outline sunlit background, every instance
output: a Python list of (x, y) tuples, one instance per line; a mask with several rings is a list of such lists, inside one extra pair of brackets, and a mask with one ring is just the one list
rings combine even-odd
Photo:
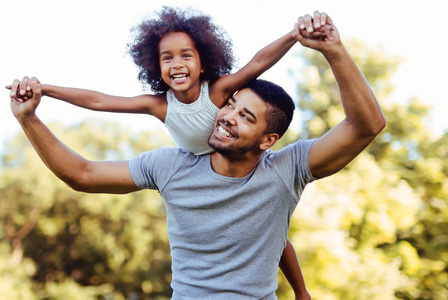
[[(25, 75), (38, 77), (44, 83), (97, 90), (102, 92), (128, 96), (143, 93), (137, 78), (137, 71), (126, 52), (126, 44), (131, 41), (130, 29), (144, 17), (165, 5), (181, 7), (190, 6), (211, 15), (217, 23), (226, 30), (233, 41), (235, 54), (241, 68), (261, 48), (290, 30), (298, 16), (318, 10), (328, 12), (343, 36), (347, 38), (356, 38), (372, 47), (381, 47), (392, 55), (401, 57), (403, 62), (391, 80), (396, 87), (391, 97), (392, 101), (405, 101), (412, 97), (418, 97), (423, 102), (432, 106), (431, 125), (438, 134), (448, 128), (446, 113), (448, 106), (448, 96), (445, 90), (448, 79), (445, 72), (448, 68), (448, 43), (445, 38), (446, 26), (443, 15), (448, 6), (446, 1), (435, 0), (421, 1), (388, 0), (370, 1), (287, 1), (247, 0), (209, 1), (201, 0), (179, 1), (134, 0), (122, 1), (51, 1), (47, 0), (39, 1), (25, 0), (20, 2), (6, 1), (2, 4), (0, 23), (1, 54), (0, 59), (0, 84), (5, 85)], [(112, 119), (121, 122), (127, 127), (144, 130), (161, 124), (146, 116), (113, 115), (87, 111), (63, 104), (51, 99), (45, 99), (38, 112), (44, 121), (58, 120), (70, 124), (90, 117)], [(301, 62), (292, 56), (302, 49), (298, 43), (279, 63), (261, 77), (282, 85), (296, 99), (294, 78), (290, 74), (290, 70), (299, 70)], [(5, 89), (0, 110), (0, 139), (16, 134), (18, 126), (9, 110), (8, 93)]]
[[(38, 77), (43, 83), (90, 89), (115, 95), (130, 96), (145, 93), (137, 79), (137, 70), (126, 53), (126, 44), (132, 41), (131, 28), (163, 5), (194, 8), (212, 16), (215, 22), (224, 28), (233, 41), (238, 67), (244, 66), (258, 50), (291, 30), (298, 16), (318, 10), (327, 12), (332, 18), (373, 87), (387, 117), (388, 126), (360, 156), (336, 175), (316, 182), (308, 186), (292, 218), (289, 235), (300, 260), (307, 287), (314, 299), (349, 300), (425, 299), (448, 300), (448, 117), (447, 74), (448, 68), (445, 13), (448, 6), (446, 0), (408, 1), (395, 0), (359, 1), (292, 1), (242, 0), (212, 1), (200, 0), (182, 1), (128, 0), (74, 1), (4, 1), (0, 7), (0, 83), (4, 86), (25, 75)], [(170, 261), (163, 202), (155, 192), (144, 191), (127, 195), (90, 195), (71, 191), (45, 167), (23, 135), (9, 108), (9, 91), (4, 90), (0, 112), (0, 299), (69, 299), (169, 299)], [(49, 98), (44, 98), (37, 113), (64, 142), (89, 159), (127, 159), (149, 149), (173, 143), (162, 124), (150, 116), (92, 112)], [(297, 43), (284, 58), (261, 77), (283, 86), (299, 105), (292, 128), (278, 144), (279, 148), (301, 136), (319, 136), (343, 118), (333, 80), (320, 56), (303, 50)], [(292, 290), (280, 272), (278, 294), (280, 300), (293, 299)]]

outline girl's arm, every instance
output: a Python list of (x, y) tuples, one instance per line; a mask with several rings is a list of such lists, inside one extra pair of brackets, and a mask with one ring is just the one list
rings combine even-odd
[(240, 70), (233, 74), (226, 75), (218, 79), (210, 88), (210, 98), (218, 107), (222, 107), (233, 94), (244, 86), (249, 81), (258, 77), (281, 59), (297, 41), (293, 36), (291, 31), (287, 33), (287, 34), (257, 52), (253, 58)]
[(310, 300), (311, 297), (306, 288), (300, 265), (294, 248), (288, 238), (287, 244), (283, 252), (282, 256), (280, 260), (279, 266), (286, 278), (290, 284), (294, 291), (296, 300)]
[(166, 103), (164, 95), (143, 95), (132, 97), (126, 97), (114, 96), (90, 90), (74, 88), (63, 87), (45, 84), (42, 84), (41, 87), (43, 95), (64, 101), (74, 105), (96, 111), (149, 114), (154, 116), (163, 121), (166, 113)]

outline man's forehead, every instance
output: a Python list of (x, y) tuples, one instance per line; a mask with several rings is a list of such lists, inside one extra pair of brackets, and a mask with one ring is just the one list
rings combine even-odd
[(229, 101), (232, 101), (236, 103), (237, 107), (241, 107), (245, 109), (249, 110), (255, 115), (260, 116), (264, 115), (267, 108), (266, 103), (254, 92), (250, 89), (246, 88), (237, 92)]
[(260, 102), (264, 102), (257, 94), (250, 89), (248, 87), (237, 92), (232, 98), (234, 98), (235, 101), (242, 103), (249, 103), (255, 101)]

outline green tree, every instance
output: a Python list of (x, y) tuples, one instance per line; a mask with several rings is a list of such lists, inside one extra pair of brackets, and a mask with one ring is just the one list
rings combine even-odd
[[(315, 299), (448, 299), (447, 255), (448, 251), (448, 182), (447, 178), (448, 134), (438, 137), (434, 136), (426, 123), (430, 108), (414, 98), (403, 104), (390, 100), (390, 94), (393, 89), (390, 78), (399, 65), (401, 59), (389, 55), (382, 49), (369, 49), (358, 41), (352, 41), (346, 45), (374, 91), (382, 106), (388, 123), (386, 128), (366, 150), (342, 171), (335, 175), (312, 184), (307, 188), (291, 222), (290, 237), (298, 253), (309, 291)], [(305, 66), (299, 85), (299, 105), (303, 122), (302, 138), (318, 137), (342, 120), (344, 116), (336, 83), (327, 63), (321, 55), (312, 51), (303, 51)], [(280, 295), (286, 299), (292, 295), (280, 277)]]
[[(63, 299), (93, 299), (114, 295), (117, 300), (137, 295), (142, 299), (168, 299), (170, 295), (170, 259), (163, 202), (155, 191), (145, 191), (124, 195), (85, 194), (73, 191), (67, 187), (49, 171), (39, 159), (23, 134), (9, 141), (2, 156), (2, 168), (0, 190), (0, 260), (5, 262), (0, 269), (0, 285), (13, 295), (27, 293), (29, 297), (13, 297), (9, 299), (29, 299), (40, 298)], [(134, 136), (114, 123), (95, 121), (86, 121), (79, 125), (65, 128), (58, 124), (51, 124), (51, 129), (76, 151), (89, 159), (100, 160), (123, 160), (142, 152), (170, 142), (161, 132), (143, 133)], [(18, 280), (24, 283), (14, 285)]]

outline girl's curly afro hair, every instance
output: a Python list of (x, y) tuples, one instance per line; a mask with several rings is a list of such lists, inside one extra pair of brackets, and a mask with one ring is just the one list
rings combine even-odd
[(234, 64), (234, 59), (232, 49), (232, 42), (223, 29), (212, 23), (211, 17), (202, 14), (191, 9), (182, 10), (164, 6), (162, 10), (157, 13), (158, 17), (145, 20), (139, 25), (132, 29), (136, 37), (133, 43), (128, 45), (128, 52), (139, 69), (138, 79), (145, 85), (150, 85), (151, 90), (157, 93), (162, 93), (169, 89), (168, 85), (162, 80), (160, 70), (158, 50), (158, 45), (161, 39), (169, 32), (185, 32), (191, 36), (194, 42), (201, 59), (202, 67), (205, 68), (200, 80), (207, 80), (212, 82), (224, 75), (230, 73)]

